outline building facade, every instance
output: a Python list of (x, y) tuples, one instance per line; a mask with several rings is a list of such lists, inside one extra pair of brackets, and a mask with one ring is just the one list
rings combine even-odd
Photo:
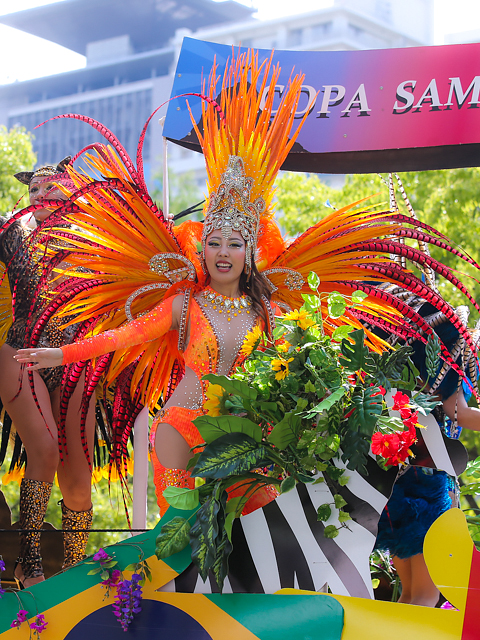
[[(86, 56), (86, 66), (71, 72), (0, 86), (0, 123), (9, 127), (21, 125), (35, 134), (34, 146), (40, 164), (56, 161), (103, 137), (85, 123), (67, 119), (52, 120), (36, 130), (38, 125), (60, 114), (73, 113), (85, 115), (100, 122), (115, 133), (132, 157), (136, 155), (136, 145), (144, 123), (155, 108), (169, 99), (176, 60), (184, 36), (221, 43), (271, 49), (320, 50), (354, 50), (418, 46), (432, 43), (433, 0), (334, 0), (333, 7), (299, 15), (260, 21), (252, 17), (252, 10), (234, 1), (215, 2), (209, 0), (102, 0), (66, 0), (57, 3), (2, 16), (0, 22), (58, 43)], [(151, 180), (161, 167), (162, 131), (157, 116), (150, 124), (143, 152), (147, 180)], [(204, 181), (203, 160), (200, 155), (170, 144), (169, 167), (177, 174), (192, 172), (199, 184)]]

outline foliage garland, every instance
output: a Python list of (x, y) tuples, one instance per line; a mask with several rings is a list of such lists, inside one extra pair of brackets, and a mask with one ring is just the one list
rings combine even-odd
[[(163, 495), (172, 507), (193, 512), (188, 518), (175, 517), (163, 527), (157, 539), (156, 556), (163, 559), (191, 545), (193, 561), (204, 581), (211, 570), (221, 591), (228, 569), (228, 558), (232, 550), (232, 528), (234, 520), (277, 495), (291, 491), (297, 483), (328, 483), (330, 488), (347, 484), (346, 468), (367, 473), (366, 462), (374, 438), (373, 450), (381, 467), (402, 463), (411, 455), (410, 446), (415, 442), (418, 413), (428, 414), (436, 403), (419, 392), (413, 399), (400, 392), (395, 395), (392, 410), (401, 412), (399, 417), (390, 414), (384, 395), (393, 388), (413, 391), (419, 373), (409, 359), (410, 347), (405, 346), (378, 354), (369, 351), (364, 342), (365, 331), (346, 325), (338, 327), (330, 338), (324, 334), (318, 275), (311, 273), (308, 281), (313, 294), (304, 296), (303, 307), (278, 319), (272, 344), (257, 328), (247, 335), (242, 350), (247, 357), (243, 365), (230, 377), (209, 374), (204, 377), (209, 383), (205, 408), (209, 413), (194, 420), (205, 442), (194, 453), (189, 465), (196, 482), (195, 489), (168, 487)], [(340, 493), (333, 493), (333, 503), (320, 505), (317, 512), (317, 520), (325, 522), (324, 536), (334, 538), (350, 519), (347, 504)], [(328, 295), (329, 317), (340, 318), (348, 307), (361, 307), (365, 294), (356, 291), (348, 301), (336, 291)]]

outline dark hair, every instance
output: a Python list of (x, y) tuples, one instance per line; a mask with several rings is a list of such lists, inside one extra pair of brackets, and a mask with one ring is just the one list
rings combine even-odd
[(265, 312), (262, 300), (262, 296), (266, 297), (269, 302), (271, 298), (271, 291), (266, 281), (258, 270), (255, 263), (253, 263), (250, 277), (247, 281), (247, 274), (242, 271), (239, 282), (239, 289), (240, 293), (250, 296), (252, 300), (252, 305), (253, 309), (264, 321), (268, 326), (268, 320), (265, 315)]

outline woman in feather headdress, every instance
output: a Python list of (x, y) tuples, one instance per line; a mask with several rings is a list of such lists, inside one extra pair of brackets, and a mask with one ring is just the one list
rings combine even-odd
[[(40, 547), (40, 533), (35, 529), (41, 529), (56, 472), (64, 499), (62, 503), (62, 528), (81, 531), (64, 533), (65, 567), (83, 558), (92, 518), (91, 493), (91, 473), (81, 440), (78, 415), (82, 398), (81, 387), (72, 395), (72, 401), (65, 418), (67, 456), (61, 465), (57, 432), (57, 425), (60, 413), (60, 388), (64, 368), (56, 367), (28, 375), (12, 357), (17, 349), (30, 345), (36, 322), (47, 302), (41, 293), (49, 280), (42, 258), (43, 251), (37, 244), (41, 235), (49, 226), (53, 210), (63, 203), (65, 196), (58, 188), (58, 183), (67, 180), (66, 165), (71, 161), (70, 156), (56, 166), (43, 166), (34, 171), (18, 173), (14, 176), (28, 187), (31, 206), (4, 221), (0, 230), (0, 260), (4, 266), (3, 284), (4, 290), (0, 355), (0, 396), (8, 418), (4, 420), (4, 430), (8, 432), (7, 425), (12, 421), (24, 447), (27, 457), (25, 475), (20, 484), (20, 522), (21, 532), (20, 553), (13, 573), (22, 587), (28, 587), (44, 579)], [(71, 326), (62, 331), (53, 318), (38, 337), (39, 346), (57, 347), (73, 340), (75, 328)], [(91, 449), (93, 438), (94, 416), (92, 406), (86, 413), (86, 441)], [(37, 225), (35, 232), (26, 227), (19, 215), (30, 213)], [(8, 433), (4, 433), (3, 444), (8, 442)]]
[[(303, 121), (292, 131), (304, 76), (293, 76), (274, 112), (273, 103), (280, 70), (269, 59), (260, 65), (255, 51), (232, 56), (223, 75), (220, 104), (216, 103), (218, 79), (216, 64), (203, 91), (202, 131), (191, 118), (204, 153), (209, 177), (204, 223), (185, 223), (172, 231), (148, 195), (141, 167), (142, 134), (136, 168), (113, 135), (91, 119), (72, 114), (68, 116), (83, 120), (104, 132), (112, 146), (95, 145), (97, 155), (89, 154), (86, 160), (99, 176), (97, 180), (69, 170), (78, 191), (72, 199), (72, 216), (80, 229), (69, 262), (75, 267), (88, 265), (95, 270), (95, 279), (74, 280), (74, 295), (52, 303), (51, 314), (60, 308), (79, 323), (97, 317), (92, 338), (57, 349), (35, 349), (20, 351), (16, 358), (34, 370), (47, 366), (67, 365), (67, 379), (79, 373), (72, 363), (95, 358), (89, 389), (103, 375), (108, 383), (118, 381), (113, 456), (120, 470), (124, 463), (129, 432), (141, 406), (164, 406), (155, 419), (150, 436), (158, 502), (162, 515), (167, 505), (162, 495), (166, 485), (191, 486), (192, 481), (186, 468), (193, 447), (203, 442), (192, 420), (206, 412), (203, 407), (208, 391), (205, 373), (229, 373), (244, 360), (240, 350), (246, 334), (255, 325), (271, 336), (278, 308), (298, 309), (309, 290), (306, 276), (314, 270), (320, 278), (322, 292), (338, 291), (348, 298), (357, 289), (369, 294), (361, 305), (349, 307), (341, 319), (328, 318), (326, 299), (322, 299), (325, 332), (331, 334), (342, 322), (361, 328), (364, 320), (404, 336), (414, 334), (420, 326), (427, 336), (432, 332), (419, 315), (402, 302), (376, 286), (375, 282), (399, 281), (445, 311), (474, 350), (465, 327), (441, 297), (391, 259), (391, 254), (401, 255), (414, 262), (426, 262), (463, 290), (464, 286), (443, 265), (397, 240), (411, 234), (449, 249), (444, 237), (434, 230), (395, 212), (366, 211), (352, 206), (336, 211), (316, 224), (287, 247), (273, 217), (274, 180), (299, 132)], [(367, 331), (369, 348), (381, 350), (386, 344)]]

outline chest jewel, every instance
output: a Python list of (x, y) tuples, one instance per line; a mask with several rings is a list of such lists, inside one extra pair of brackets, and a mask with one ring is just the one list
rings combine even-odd
[(245, 295), (237, 298), (231, 298), (218, 293), (207, 287), (201, 294), (201, 300), (203, 305), (206, 310), (212, 309), (220, 314), (224, 314), (228, 322), (232, 321), (232, 317), (236, 317), (243, 313), (250, 314), (252, 305), (251, 297)]

